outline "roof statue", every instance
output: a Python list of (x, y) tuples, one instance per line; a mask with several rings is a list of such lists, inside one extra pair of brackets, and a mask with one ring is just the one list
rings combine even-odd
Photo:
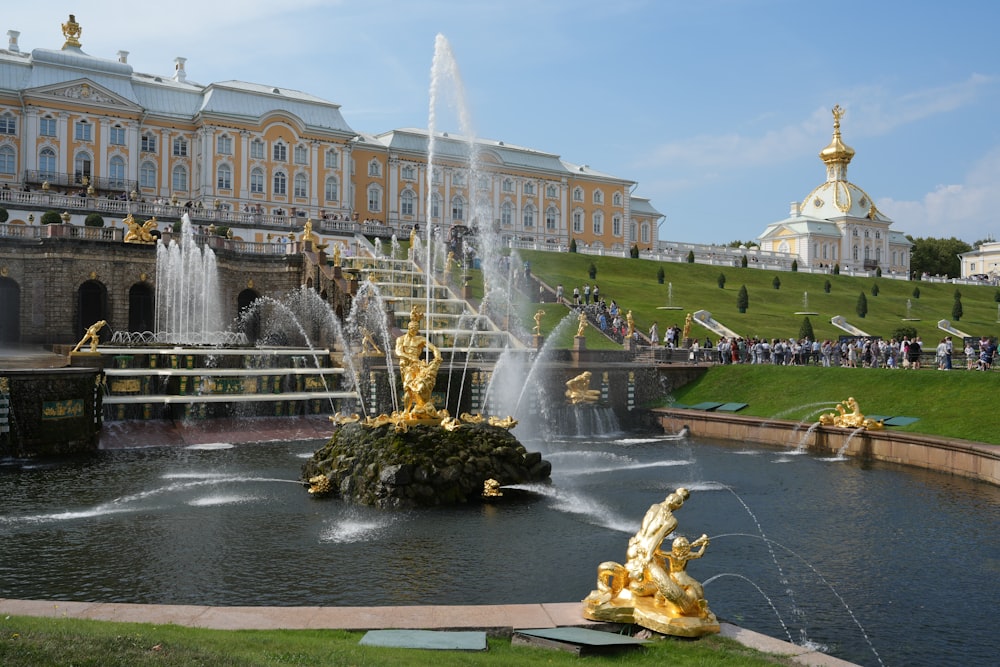
[(63, 48), (70, 47), (80, 48), (81, 44), (79, 38), (82, 33), (82, 28), (75, 20), (75, 16), (70, 13), (68, 21), (61, 26), (63, 34), (66, 39)]

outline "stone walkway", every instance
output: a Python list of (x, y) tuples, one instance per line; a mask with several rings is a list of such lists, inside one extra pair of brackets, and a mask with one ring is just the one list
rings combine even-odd
[[(450, 606), (350, 607), (222, 607), (183, 605), (154, 605), (0, 599), (0, 615), (12, 615), (158, 624), (166, 623), (194, 627), (226, 630), (335, 629), (362, 631), (378, 629), (483, 630), (499, 635), (509, 634), (512, 630), (560, 627), (583, 627), (600, 625), (582, 618), (581, 602), (499, 605)], [(753, 649), (789, 657), (793, 663), (814, 667), (852, 667), (850, 663), (811, 649), (786, 642), (723, 622), (721, 634)]]

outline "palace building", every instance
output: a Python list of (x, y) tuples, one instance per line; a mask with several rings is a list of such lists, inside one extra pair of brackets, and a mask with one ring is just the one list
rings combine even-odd
[[(415, 224), (474, 226), (487, 218), (503, 239), (568, 246), (571, 241), (609, 250), (654, 248), (660, 214), (648, 200), (631, 195), (637, 183), (565, 161), (553, 153), (487, 140), (470, 141), (443, 133), (435, 139), (434, 177), (427, 179), (429, 134), (425, 129), (398, 129), (378, 134), (359, 133), (346, 122), (339, 105), (296, 90), (239, 81), (224, 81), (203, 85), (187, 79), (186, 58), (175, 58), (173, 75), (161, 76), (134, 71), (124, 50), (114, 60), (91, 56), (82, 50), (80, 25), (72, 14), (62, 28), (65, 41), (60, 49), (20, 50), (18, 31), (8, 30), (9, 46), (0, 52), (0, 187), (86, 196), (97, 202), (139, 202), (213, 213), (212, 222), (228, 225), (242, 241), (264, 242), (275, 229), (299, 229), (310, 218), (322, 233), (324, 221), (353, 221), (381, 225), (405, 234)], [(113, 215), (121, 209), (97, 206)]]
[(847, 180), (847, 167), (856, 152), (844, 143), (841, 138), (840, 123), (844, 112), (838, 105), (833, 108), (834, 126), (832, 142), (818, 154), (826, 166), (826, 181), (814, 189), (800, 202), (793, 202), (789, 217), (769, 225), (759, 237), (762, 250), (794, 255), (800, 266), (815, 269), (831, 268), (837, 265), (844, 271), (880, 271), (884, 274), (909, 276), (911, 242), (901, 232), (890, 229), (893, 221), (877, 208), (872, 198), (861, 188)]

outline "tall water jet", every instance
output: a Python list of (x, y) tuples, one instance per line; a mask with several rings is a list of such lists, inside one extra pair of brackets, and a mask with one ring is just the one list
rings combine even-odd
[(210, 344), (218, 341), (222, 326), (220, 294), (215, 254), (208, 245), (201, 247), (196, 243), (189, 216), (185, 214), (182, 219), (180, 240), (171, 239), (168, 245), (158, 241), (156, 263), (156, 304), (155, 327), (160, 342), (187, 344)]

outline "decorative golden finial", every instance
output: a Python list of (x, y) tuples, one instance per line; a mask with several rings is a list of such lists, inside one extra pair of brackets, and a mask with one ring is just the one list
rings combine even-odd
[(62, 31), (66, 41), (62, 49), (69, 47), (82, 47), (79, 38), (82, 33), (82, 28), (75, 20), (75, 16), (70, 13), (68, 22), (62, 24)]
[(834, 128), (835, 132), (839, 132), (840, 126), (840, 122), (845, 113), (844, 109), (837, 104), (833, 107), (832, 112), (834, 119)]

